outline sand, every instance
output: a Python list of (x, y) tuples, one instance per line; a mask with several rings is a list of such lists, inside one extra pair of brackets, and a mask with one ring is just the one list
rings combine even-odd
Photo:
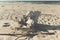
[[(32, 3), (19, 3), (19, 2), (16, 2), (16, 3), (9, 3), (8, 2), (6, 3), (5, 1), (4, 3), (0, 3), (0, 34), (2, 34), (2, 35), (0, 35), (0, 40), (28, 40), (29, 39), (29, 40), (60, 40), (60, 28), (59, 25), (60, 25), (60, 4), (44, 4), (42, 3), (42, 4), (32, 4)], [(36, 27), (37, 27), (35, 31), (37, 31), (36, 34), (38, 34), (38, 35), (33, 36), (32, 38), (31, 36), (22, 36), (22, 37), (20, 37), (21, 35), (10, 35), (10, 34), (26, 34), (27, 33), (27, 30), (25, 30), (23, 29), (24, 31), (21, 30), (15, 30), (15, 27), (18, 27), (19, 28), (20, 26), (19, 23), (16, 22), (21, 21), (21, 18), (23, 18), (22, 15), (25, 15), (28, 11), (34, 11), (35, 13), (33, 17), (35, 18), (35, 20), (38, 24), (36, 24), (37, 26)], [(3, 27), (4, 23), (6, 23), (6, 21), (8, 21), (8, 23), (12, 23), (10, 25), (13, 25), (11, 27), (13, 27), (13, 29), (10, 28), (10, 27)], [(17, 16), (18, 18), (16, 21), (15, 17)], [(38, 22), (36, 20), (38, 20)], [(39, 17), (38, 14), (39, 14)], [(28, 31), (29, 31), (29, 28)], [(40, 15), (40, 14), (42, 14)], [(37, 19), (37, 18), (39, 18)], [(38, 16), (38, 17), (37, 17)], [(8, 20), (7, 20), (8, 19)], [(4, 34), (4, 35), (3, 35)], [(8, 35), (9, 34), (9, 35)]]

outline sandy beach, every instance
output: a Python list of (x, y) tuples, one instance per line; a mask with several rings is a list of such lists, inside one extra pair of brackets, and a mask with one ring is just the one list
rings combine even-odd
[[(15, 3), (11, 2), (13, 3), (7, 2), (0, 2), (0, 40), (60, 40), (60, 3), (58, 4), (49, 4), (45, 3), (47, 4), (42, 3), (38, 4), (33, 3), (29, 3), (21, 2), (22, 3), (18, 2), (13, 2)], [(25, 30), (23, 28), (24, 31), (23, 31), (21, 30), (15, 30), (15, 28), (20, 27), (20, 23), (19, 25), (18, 21), (22, 20), (20, 19), (24, 17), (21, 17), (26, 14), (28, 11), (34, 11), (31, 13), (34, 13), (32, 17), (36, 19), (33, 20), (37, 22), (36, 23), (38, 24), (34, 25), (37, 27), (33, 30), (35, 30), (37, 35), (35, 35), (31, 37), (29, 36), (30, 37), (26, 36), (19, 37), (22, 35), (11, 35), (14, 34), (24, 34), (28, 32), (24, 32), (27, 31), (29, 31), (29, 29)], [(3, 25), (8, 24), (9, 27), (6, 27)], [(18, 19), (15, 19), (16, 15)], [(36, 20), (37, 20), (38, 21), (36, 21)], [(34, 31), (34, 33), (35, 33), (35, 32)]]

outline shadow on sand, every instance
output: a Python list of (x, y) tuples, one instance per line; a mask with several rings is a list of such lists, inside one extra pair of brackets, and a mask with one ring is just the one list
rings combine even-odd
[[(33, 33), (39, 32), (41, 31), (46, 32), (48, 32), (44, 34), (48, 35), (54, 35), (56, 33), (49, 33), (48, 30), (60, 30), (60, 25), (57, 26), (53, 25), (54, 26), (49, 25), (39, 24), (36, 22), (39, 20), (37, 20), (41, 13), (42, 12), (37, 11), (31, 12), (33, 11), (29, 12), (33, 14), (32, 16), (31, 14), (31, 17), (34, 21), (35, 22), (33, 27), (32, 25), (32, 29), (31, 27)], [(29, 13), (29, 15), (30, 15), (30, 14)], [(33, 34), (33, 35), (34, 35), (35, 34)], [(31, 36), (31, 35), (30, 34), (30, 36)]]

